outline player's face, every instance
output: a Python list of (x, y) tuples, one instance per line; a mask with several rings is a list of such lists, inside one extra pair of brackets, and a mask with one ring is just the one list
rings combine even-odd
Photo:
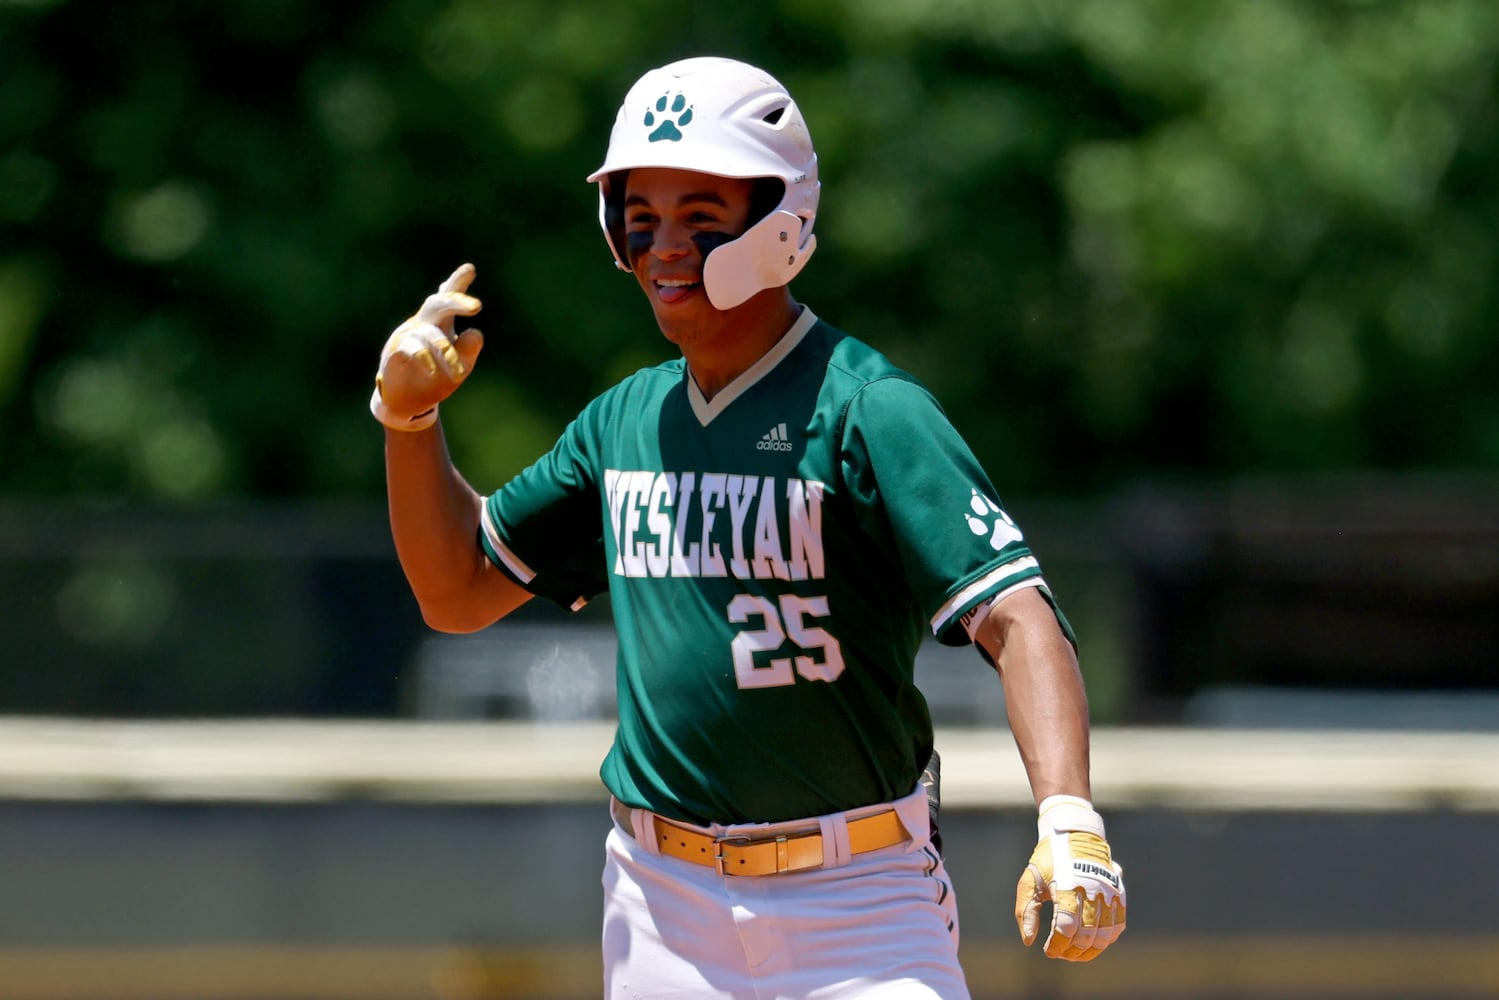
[(668, 168), (639, 168), (628, 174), (624, 209), (627, 255), (634, 275), (648, 297), (662, 331), (671, 341), (680, 344), (713, 332), (725, 314), (711, 306), (702, 285), (704, 259), (712, 249), (741, 235), (747, 227), (754, 182)]

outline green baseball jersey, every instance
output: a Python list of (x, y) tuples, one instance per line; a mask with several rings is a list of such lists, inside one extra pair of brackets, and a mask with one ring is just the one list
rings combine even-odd
[(968, 643), (961, 618), (1007, 588), (1040, 584), (1040, 568), (976, 460), (928, 391), (875, 350), (804, 312), (770, 353), (712, 399), (705, 400), (680, 359), (635, 373), (588, 404), (550, 452), (486, 500), (480, 540), (490, 560), (532, 592), (575, 609), (608, 588), (618, 639), (618, 727), (600, 776), (617, 798), (691, 823), (767, 822), (818, 815), (896, 798), (912, 792), (933, 745), (930, 713), (912, 675), (924, 628), (950, 644)]

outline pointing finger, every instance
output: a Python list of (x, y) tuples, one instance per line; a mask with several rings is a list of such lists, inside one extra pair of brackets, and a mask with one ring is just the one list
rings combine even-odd
[(427, 298), (414, 318), (439, 327), (450, 340), (455, 334), (452, 317), (458, 315), (473, 316), (482, 308), (480, 300), (465, 293), (476, 276), (476, 268), (470, 263), (465, 262), (453, 271), (439, 286), (438, 290)]
[(455, 269), (449, 277), (443, 281), (439, 287), (438, 292), (465, 292), (468, 288), (476, 275), (476, 268), (470, 263), (465, 262)]

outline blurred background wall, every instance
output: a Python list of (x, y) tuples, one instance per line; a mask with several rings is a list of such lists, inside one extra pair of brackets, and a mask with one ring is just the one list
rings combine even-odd
[[(597, 889), (595, 743), (547, 780), (505, 785), (557, 749), (540, 734), (579, 724), (606, 735), (613, 692), (606, 607), (571, 620), (538, 608), (476, 637), (428, 634), (401, 579), (384, 521), (381, 436), (365, 405), (383, 337), (459, 261), (475, 262), (488, 346), (476, 373), (443, 411), (453, 454), (477, 489), (495, 489), (545, 448), (594, 393), (671, 352), (601, 239), (590, 185), (621, 94), (644, 69), (684, 55), (717, 52), (763, 64), (791, 87), (810, 121), (824, 184), (817, 257), (796, 287), (819, 314), (880, 348), (931, 386), (1027, 531), (1080, 638), (1095, 722), (1129, 765), (1098, 785), (1143, 913), (1116, 959), (1112, 996), (1211, 996), (1214, 970), (1284, 970), (1283, 979), (1228, 975), (1225, 996), (1499, 996), (1499, 927), (1486, 908), (1444, 901), (1494, 898), (1494, 801), (1475, 762), (1498, 763), (1499, 469), (1499, 5), (1485, 0), (985, 0), (806, 0), (763, 4), (386, 2), (0, 0), (0, 746), (0, 873), (15, 890), (0, 905), (0, 997), (314, 997), (386, 986), (390, 995), (589, 995)], [(1009, 946), (1005, 897), (1028, 836), (1027, 796), (1011, 774), (956, 795), (953, 844), (978, 993), (1042, 997), (1103, 993), (1108, 972), (1062, 973)], [(997, 685), (974, 657), (931, 649), (919, 669), (943, 731), (1010, 750)], [(570, 850), (508, 893), (475, 892), (466, 875), (541, 831)], [(323, 736), (381, 726), (358, 779), (318, 779)], [(1318, 791), (1386, 780), (1390, 793), (1331, 807), (1292, 791), (1335, 759), (1350, 767)], [(381, 772), (453, 732), (478, 741), (417, 771), (389, 803)], [(195, 766), (191, 793), (163, 791), (133, 753)], [(1214, 760), (1229, 794), (1163, 776), (1181, 758)], [(456, 805), (442, 778), (476, 757), (482, 774)], [(1202, 893), (1205, 884), (1248, 894), (1227, 918)], [(288, 783), (265, 756), (311, 770)], [(1292, 762), (1256, 778), (1277, 752)]]

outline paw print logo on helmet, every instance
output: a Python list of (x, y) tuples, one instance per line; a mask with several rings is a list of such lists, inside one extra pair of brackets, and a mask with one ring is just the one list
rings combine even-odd
[(669, 91), (657, 99), (653, 107), (646, 111), (643, 124), (647, 128), (654, 128), (647, 137), (647, 141), (653, 143), (660, 141), (679, 141), (684, 137), (681, 129), (691, 124), (694, 113), (693, 107), (688, 104), (685, 95), (679, 92), (673, 97)]
[(989, 545), (997, 551), (1023, 539), (1022, 533), (1007, 514), (994, 502), (974, 488), (971, 492), (969, 508), (963, 515), (971, 532), (977, 536), (989, 535)]

